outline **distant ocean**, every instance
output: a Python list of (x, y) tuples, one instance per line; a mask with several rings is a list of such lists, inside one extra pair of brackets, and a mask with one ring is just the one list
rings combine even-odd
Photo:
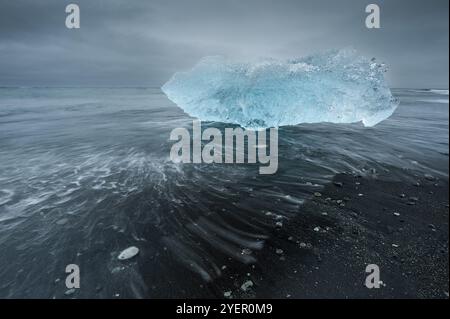
[[(75, 294), (80, 298), (147, 297), (152, 298), (189, 296), (194, 285), (199, 286), (220, 277), (224, 264), (256, 262), (250, 251), (263, 249), (268, 230), (276, 226), (262, 217), (272, 213), (281, 222), (287, 223), (299, 210), (303, 202), (318, 191), (338, 173), (345, 172), (364, 175), (382, 173), (395, 181), (413, 183), (419, 175), (428, 174), (448, 180), (449, 150), (449, 90), (427, 90), (397, 89), (392, 92), (401, 102), (392, 117), (373, 127), (366, 128), (361, 125), (311, 124), (284, 127), (279, 130), (279, 169), (275, 175), (258, 175), (258, 165), (232, 164), (174, 164), (169, 159), (171, 129), (178, 127), (190, 128), (193, 120), (166, 98), (159, 88), (0, 88), (0, 297), (65, 298), (65, 266), (72, 263), (80, 265), (83, 288)], [(130, 246), (140, 247), (139, 256), (127, 262), (117, 260), (118, 253)]]

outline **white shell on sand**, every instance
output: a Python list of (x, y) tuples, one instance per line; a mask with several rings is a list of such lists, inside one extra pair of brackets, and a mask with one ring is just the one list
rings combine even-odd
[(118, 257), (119, 260), (126, 260), (132, 258), (138, 254), (139, 253), (139, 249), (137, 247), (133, 246), (131, 246), (121, 252)]

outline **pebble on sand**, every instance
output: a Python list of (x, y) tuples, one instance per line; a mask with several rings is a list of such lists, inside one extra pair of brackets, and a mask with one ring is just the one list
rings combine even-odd
[(228, 298), (231, 297), (232, 292), (231, 291), (227, 291), (225, 292), (224, 293), (224, 297)]
[(118, 257), (119, 260), (127, 260), (132, 258), (138, 254), (139, 253), (139, 249), (137, 247), (133, 246), (131, 246), (121, 252)]

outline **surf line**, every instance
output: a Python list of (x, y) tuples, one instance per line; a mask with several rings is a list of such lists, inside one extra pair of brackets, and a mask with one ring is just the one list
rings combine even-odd
[[(170, 153), (170, 158), (173, 163), (223, 163), (227, 164), (238, 163), (260, 163), (259, 174), (276, 174), (278, 167), (278, 129), (274, 128), (259, 130), (259, 131), (244, 129), (240, 127), (232, 128), (225, 128), (223, 139), (222, 131), (217, 128), (209, 127), (202, 132), (201, 120), (194, 120), (192, 126), (192, 138), (188, 129), (184, 128), (176, 128), (171, 131), (170, 136), (170, 141), (178, 141), (172, 147)], [(267, 139), (266, 131), (269, 131), (269, 138)], [(207, 141), (206, 145), (202, 145), (202, 141)], [(244, 152), (247, 148), (247, 154)]]

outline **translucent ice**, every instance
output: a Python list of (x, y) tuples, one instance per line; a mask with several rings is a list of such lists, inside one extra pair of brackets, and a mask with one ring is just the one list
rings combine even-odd
[(384, 74), (386, 70), (384, 65), (357, 55), (354, 50), (340, 50), (288, 61), (269, 60), (254, 62), (232, 62), (222, 57), (205, 57), (190, 71), (176, 73), (162, 88), (163, 92), (175, 103), (190, 115), (205, 121), (216, 121), (239, 124), (243, 127), (256, 129), (303, 123), (331, 122), (336, 123), (346, 123), (361, 122), (366, 126), (372, 126), (389, 117), (398, 105), (384, 79)]

